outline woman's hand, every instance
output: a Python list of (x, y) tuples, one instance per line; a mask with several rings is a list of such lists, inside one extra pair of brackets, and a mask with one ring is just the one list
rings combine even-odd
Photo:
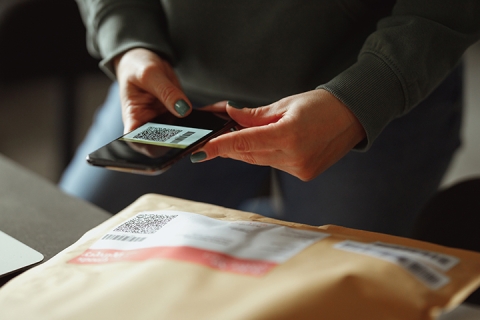
[(142, 48), (136, 48), (130, 50), (114, 59), (114, 64), (119, 85), (122, 109), (122, 116), (124, 124), (124, 131), (128, 132), (147, 122), (161, 113), (168, 111), (179, 117), (187, 116), (191, 111), (191, 104), (181, 89), (179, 82), (170, 64), (153, 52)]
[(192, 163), (211, 159), (218, 156), (240, 160), (252, 164), (270, 166), (291, 174), (304, 181), (311, 180), (340, 159), (357, 144), (365, 138), (365, 132), (359, 121), (346, 106), (327, 91), (319, 89), (285, 98), (268, 106), (251, 109), (247, 108), (240, 108), (231, 103), (226, 107), (228, 115), (244, 128), (238, 131), (225, 134), (211, 140), (191, 156)]

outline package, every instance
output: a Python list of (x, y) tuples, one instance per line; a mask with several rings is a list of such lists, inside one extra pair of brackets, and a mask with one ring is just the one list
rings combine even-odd
[(0, 289), (0, 319), (217, 319), (221, 320), (270, 319), (379, 319), (434, 319), (443, 310), (455, 307), (480, 285), (480, 254), (404, 238), (328, 225), (316, 227), (270, 219), (254, 214), (149, 193), (110, 219), (88, 232), (74, 244), (46, 262), (23, 273)]

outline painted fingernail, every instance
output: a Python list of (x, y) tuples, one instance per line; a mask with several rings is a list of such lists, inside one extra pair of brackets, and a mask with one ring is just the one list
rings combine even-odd
[(201, 161), (205, 159), (206, 159), (207, 155), (205, 152), (201, 151), (196, 153), (191, 154), (190, 159), (192, 163), (196, 163)]
[(175, 110), (177, 111), (180, 116), (184, 116), (190, 109), (190, 107), (187, 103), (187, 102), (182, 99), (181, 99), (177, 101), (174, 106)]
[(241, 105), (236, 102), (232, 101), (228, 101), (228, 105), (229, 105), (237, 109), (242, 109), (245, 107)]

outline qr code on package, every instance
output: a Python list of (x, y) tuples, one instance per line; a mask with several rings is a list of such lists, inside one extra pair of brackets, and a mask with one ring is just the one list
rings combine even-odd
[(112, 231), (126, 232), (128, 233), (143, 234), (153, 234), (159, 230), (169, 222), (178, 216), (178, 215), (149, 214), (143, 214), (139, 214), (130, 220), (127, 221), (116, 228)]

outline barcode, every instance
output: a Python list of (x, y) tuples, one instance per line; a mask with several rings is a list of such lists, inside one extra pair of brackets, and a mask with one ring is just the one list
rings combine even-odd
[(137, 134), (132, 138), (137, 139), (141, 139), (151, 141), (160, 142), (164, 142), (173, 137), (179, 133), (183, 130), (169, 128), (151, 127), (147, 127), (145, 130)]
[(117, 227), (113, 231), (125, 232), (129, 233), (142, 234), (152, 234), (156, 232), (164, 226), (178, 215), (147, 214), (143, 213), (144, 214), (139, 214)]
[(449, 282), (448, 277), (444, 276), (436, 271), (421, 263), (413, 260), (407, 257), (397, 257), (397, 263), (412, 273), (416, 278), (420, 280), (433, 289), (437, 289)]
[(446, 271), (450, 269), (459, 262), (459, 259), (453, 256), (447, 255), (440, 253), (414, 248), (393, 244), (384, 243), (380, 242), (374, 242), (374, 246), (396, 250), (418, 257), (428, 263), (430, 263), (442, 270)]
[(102, 236), (102, 240), (112, 240), (119, 241), (136, 242), (140, 242), (146, 239), (146, 237), (140, 237), (124, 235), (106, 234), (103, 238)]
[(384, 248), (370, 244), (363, 243), (347, 240), (334, 245), (335, 248), (356, 253), (360, 253), (395, 263), (403, 267), (418, 279), (432, 289), (437, 289), (443, 286), (449, 282), (449, 278), (424, 264), (416, 260), (411, 256), (406, 255), (396, 249)]
[(196, 132), (188, 131), (186, 132), (171, 142), (173, 144), (177, 144), (194, 134)]

